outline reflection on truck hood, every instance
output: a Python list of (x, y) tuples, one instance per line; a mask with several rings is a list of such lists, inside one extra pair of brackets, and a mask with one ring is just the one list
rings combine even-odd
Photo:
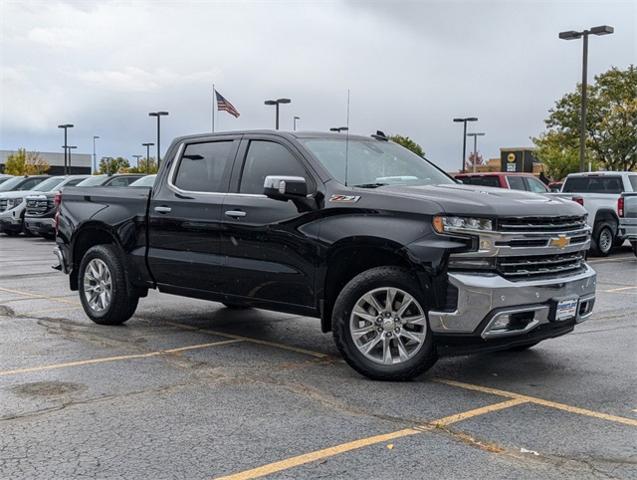
[(468, 215), (493, 216), (523, 216), (546, 215), (554, 216), (583, 215), (587, 212), (577, 203), (570, 200), (547, 196), (540, 194), (515, 190), (459, 184), (444, 185), (414, 186), (401, 185), (382, 187), (379, 191), (435, 202), (440, 205), (445, 213)]

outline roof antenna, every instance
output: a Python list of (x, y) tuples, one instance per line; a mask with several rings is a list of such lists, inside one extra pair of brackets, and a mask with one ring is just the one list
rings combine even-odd
[(350, 102), (350, 90), (348, 87), (347, 94), (347, 110), (346, 125), (347, 129), (346, 130), (346, 139), (345, 160), (345, 186), (348, 186), (348, 156), (349, 136)]

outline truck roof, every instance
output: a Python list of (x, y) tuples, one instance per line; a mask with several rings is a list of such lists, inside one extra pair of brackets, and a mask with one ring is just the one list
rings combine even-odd
[(607, 176), (628, 175), (632, 174), (637, 176), (637, 172), (623, 171), (599, 171), (595, 172), (583, 172), (571, 173), (567, 177), (571, 177), (594, 176)]
[(289, 139), (308, 138), (344, 139), (348, 138), (351, 140), (364, 140), (368, 141), (374, 138), (370, 136), (331, 132), (311, 131), (288, 131), (261, 129), (259, 130), (243, 130), (216, 132), (200, 133), (177, 137), (174, 141), (195, 140), (201, 138), (222, 137), (228, 135), (263, 134), (278, 136)]

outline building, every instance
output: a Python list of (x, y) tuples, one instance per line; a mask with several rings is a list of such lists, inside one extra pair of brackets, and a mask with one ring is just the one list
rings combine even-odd
[(500, 148), (500, 171), (505, 172), (515, 172), (538, 173), (543, 171), (543, 165), (535, 156), (535, 151), (533, 148), (523, 147), (521, 148)]
[[(69, 174), (91, 174), (92, 154), (71, 153), (71, 164), (69, 170)], [(47, 173), (53, 175), (60, 175), (64, 174), (64, 154), (61, 152), (38, 152), (41, 159), (45, 161), (49, 164), (50, 168)], [(4, 172), (4, 166), (8, 157), (18, 152), (14, 150), (0, 150), (0, 173)]]

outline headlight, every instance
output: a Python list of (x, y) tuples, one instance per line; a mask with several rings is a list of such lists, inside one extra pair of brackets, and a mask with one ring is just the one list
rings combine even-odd
[(22, 203), (23, 199), (24, 198), (11, 198), (13, 199), (8, 199), (7, 204), (7, 209), (11, 209), (16, 207)]
[(492, 231), (493, 229), (492, 221), (490, 219), (471, 217), (443, 216), (435, 216), (433, 219), (433, 227), (435, 231), (439, 233), (452, 232), (469, 232)]

